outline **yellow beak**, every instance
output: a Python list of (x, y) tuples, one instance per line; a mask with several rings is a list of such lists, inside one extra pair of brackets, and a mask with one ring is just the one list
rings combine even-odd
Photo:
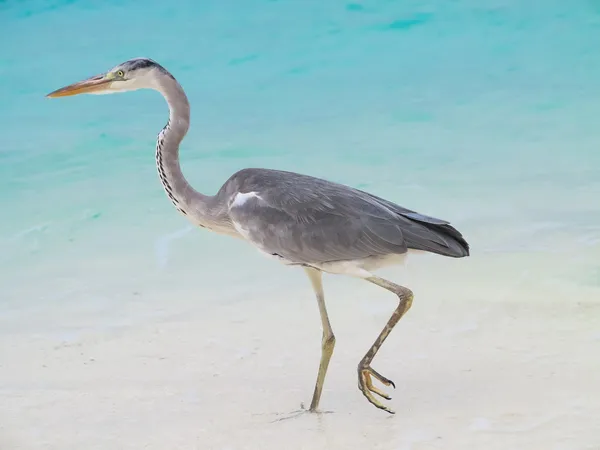
[(46, 95), (46, 97), (53, 98), (77, 95), (80, 94), (97, 92), (105, 90), (113, 80), (109, 77), (102, 74), (87, 79), (67, 86), (54, 91)]

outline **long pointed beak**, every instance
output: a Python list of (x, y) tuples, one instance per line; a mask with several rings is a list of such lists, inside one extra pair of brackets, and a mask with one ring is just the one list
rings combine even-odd
[(53, 98), (71, 96), (86, 93), (94, 93), (106, 90), (113, 80), (104, 76), (106, 74), (101, 74), (67, 86), (54, 91), (46, 95), (46, 97)]

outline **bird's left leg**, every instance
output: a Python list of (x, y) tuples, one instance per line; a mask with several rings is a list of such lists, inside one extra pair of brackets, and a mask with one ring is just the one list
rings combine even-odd
[(397, 323), (411, 307), (413, 299), (413, 293), (409, 289), (386, 280), (375, 276), (365, 278), (366, 280), (396, 294), (399, 298), (399, 302), (398, 306), (381, 332), (374, 343), (360, 362), (358, 366), (358, 380), (359, 388), (369, 402), (375, 406), (392, 414), (395, 412), (378, 401), (372, 394), (376, 394), (388, 400), (392, 399), (389, 396), (374, 386), (372, 382), (372, 376), (385, 385), (395, 387), (394, 383), (390, 380), (384, 377), (370, 367), (370, 365), (377, 352), (391, 331)]
[(315, 412), (318, 407), (328, 366), (335, 346), (335, 337), (330, 324), (325, 304), (324, 293), (322, 283), (322, 272), (314, 268), (306, 267), (304, 268), (311, 282), (312, 286), (317, 298), (322, 324), (323, 335), (322, 338), (322, 348), (321, 357), (316, 384), (314, 390), (313, 396), (310, 407), (310, 412)]

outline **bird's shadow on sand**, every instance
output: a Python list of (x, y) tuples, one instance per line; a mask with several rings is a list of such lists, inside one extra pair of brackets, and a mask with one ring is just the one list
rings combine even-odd
[(319, 417), (325, 414), (331, 414), (335, 411), (311, 411), (305, 408), (304, 404), (301, 404), (299, 410), (283, 413), (259, 413), (254, 415), (256, 415), (280, 416), (270, 421), (270, 423), (274, 423), (295, 419), (299, 417), (308, 415), (314, 417)]

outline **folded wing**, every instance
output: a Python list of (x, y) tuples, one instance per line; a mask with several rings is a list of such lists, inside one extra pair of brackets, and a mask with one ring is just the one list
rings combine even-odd
[(469, 252), (468, 245), (460, 233), (445, 221), (419, 214), (367, 193), (344, 186), (313, 178), (306, 180), (300, 178), (286, 183), (266, 183), (262, 180), (261, 186), (247, 186), (248, 191), (233, 198), (229, 208), (229, 216), (236, 229), (248, 240), (264, 252), (275, 254), (295, 263), (319, 263), (404, 253), (409, 248), (418, 249), (453, 257), (467, 256)]

